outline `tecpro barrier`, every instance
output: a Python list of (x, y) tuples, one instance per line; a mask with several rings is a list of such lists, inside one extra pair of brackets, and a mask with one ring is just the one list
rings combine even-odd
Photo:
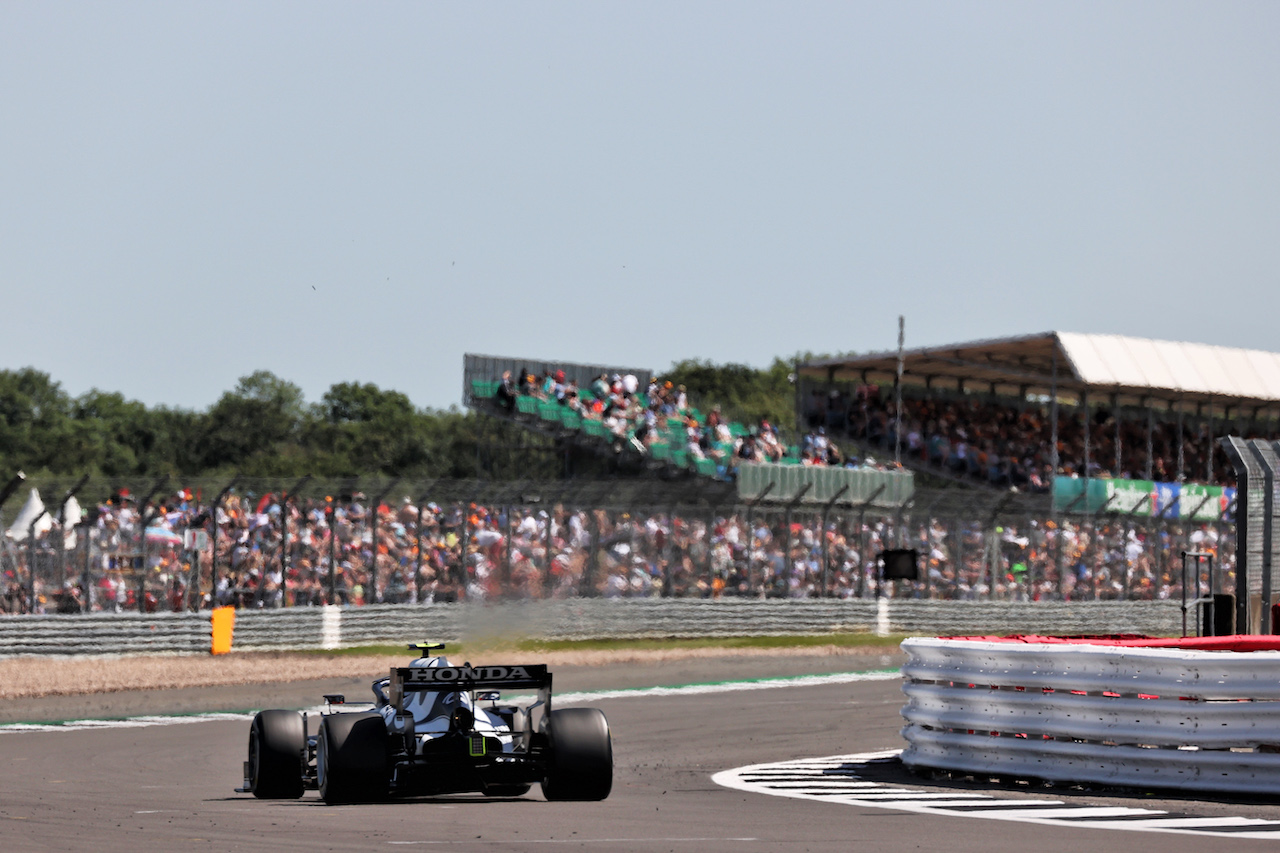
[(1234, 651), (952, 639), (912, 638), (901, 645), (910, 658), (902, 670), (906, 695), (903, 762), (910, 766), (984, 775), (1022, 777), (1056, 782), (1280, 794), (1280, 651)]
[[(1052, 631), (1063, 634), (1135, 632), (1166, 636), (1177, 632), (1181, 616), (1177, 602), (1064, 602), (1019, 603), (867, 600), (621, 599), (571, 599), (485, 604), (380, 605), (361, 607), (323, 607), (237, 611), (234, 623), (233, 650), (322, 649), (421, 639), (540, 638), (551, 640), (653, 638), (692, 638), (844, 633), (904, 634), (908, 633), (963, 634)], [(0, 619), (0, 654), (104, 654), (210, 652), (212, 631), (209, 611), (188, 614), (38, 615)]]

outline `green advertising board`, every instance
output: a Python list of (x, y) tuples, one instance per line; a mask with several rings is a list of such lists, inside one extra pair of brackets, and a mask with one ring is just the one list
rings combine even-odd
[(1234, 495), (1234, 489), (1200, 484), (1165, 483), (1141, 480), (1089, 479), (1061, 476), (1055, 478), (1053, 492), (1055, 511), (1070, 513), (1094, 513), (1102, 511), (1133, 515), (1138, 517), (1171, 519), (1188, 518), (1199, 521), (1215, 521), (1221, 519)]

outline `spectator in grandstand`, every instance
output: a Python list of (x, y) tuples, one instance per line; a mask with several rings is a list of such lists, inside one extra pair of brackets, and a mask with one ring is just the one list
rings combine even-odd
[[(974, 399), (908, 398), (903, 399), (904, 432), (903, 457), (987, 482), (1037, 490), (1051, 488), (1053, 450), (1051, 421), (1042, 408)], [(1118, 419), (1113, 411), (1091, 410), (1089, 476), (1140, 477), (1166, 482), (1177, 479), (1180, 461), (1183, 480), (1204, 481), (1208, 466), (1207, 449), (1213, 448), (1212, 483), (1229, 484), (1234, 478), (1223, 453), (1211, 440), (1208, 422), (1185, 423), (1179, 445), (1177, 421), (1169, 416), (1156, 421), (1150, 435), (1151, 452), (1148, 456), (1148, 422), (1145, 416)], [(845, 424), (849, 435), (887, 451), (895, 446), (893, 402), (882, 399), (877, 389), (859, 389), (857, 405), (849, 408)], [(1084, 423), (1078, 411), (1063, 410), (1058, 426), (1059, 473), (1085, 473)], [(1215, 424), (1214, 434), (1227, 430), (1246, 435), (1268, 433), (1266, 424), (1235, 422), (1229, 425)], [(922, 445), (912, 434), (922, 423)], [(1121, 453), (1117, 465), (1117, 439)]]
[(779, 462), (784, 455), (785, 451), (779, 438), (776, 427), (766, 418), (761, 418), (759, 426), (759, 438), (761, 454), (769, 462)]
[(512, 377), (511, 370), (505, 370), (502, 375), (500, 384), (497, 389), (495, 397), (498, 403), (501, 407), (510, 411), (514, 409), (515, 405), (515, 400), (517, 392)]
[(607, 373), (601, 373), (600, 376), (591, 383), (590, 390), (594, 398), (598, 400), (602, 400), (610, 394), (610, 383)]

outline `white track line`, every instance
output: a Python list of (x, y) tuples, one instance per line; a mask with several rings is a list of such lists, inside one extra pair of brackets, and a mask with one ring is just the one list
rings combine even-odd
[(741, 767), (713, 774), (712, 781), (727, 788), (780, 797), (807, 799), (868, 808), (889, 809), (924, 814), (1022, 822), (1058, 827), (1073, 827), (1280, 840), (1280, 821), (1229, 816), (1202, 817), (1127, 806), (1070, 805), (1060, 800), (1048, 800), (1016, 795), (994, 797), (972, 792), (934, 793), (918, 788), (906, 788), (886, 783), (869, 783), (861, 776), (873, 773), (873, 766), (897, 757), (899, 750), (799, 760)]

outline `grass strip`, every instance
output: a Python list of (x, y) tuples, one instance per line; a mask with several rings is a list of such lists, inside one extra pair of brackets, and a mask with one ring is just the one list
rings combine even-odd
[[(834, 634), (712, 638), (545, 640), (538, 639), (467, 641), (448, 643), (446, 654), (460, 654), (508, 650), (524, 652), (561, 651), (617, 651), (699, 649), (758, 649), (763, 652), (785, 649), (789, 650), (826, 647), (880, 649), (896, 649), (907, 635), (882, 636), (864, 633), (832, 633)], [(299, 654), (332, 656), (379, 655), (402, 655), (407, 653), (406, 644), (377, 644), (326, 650), (307, 650)]]

